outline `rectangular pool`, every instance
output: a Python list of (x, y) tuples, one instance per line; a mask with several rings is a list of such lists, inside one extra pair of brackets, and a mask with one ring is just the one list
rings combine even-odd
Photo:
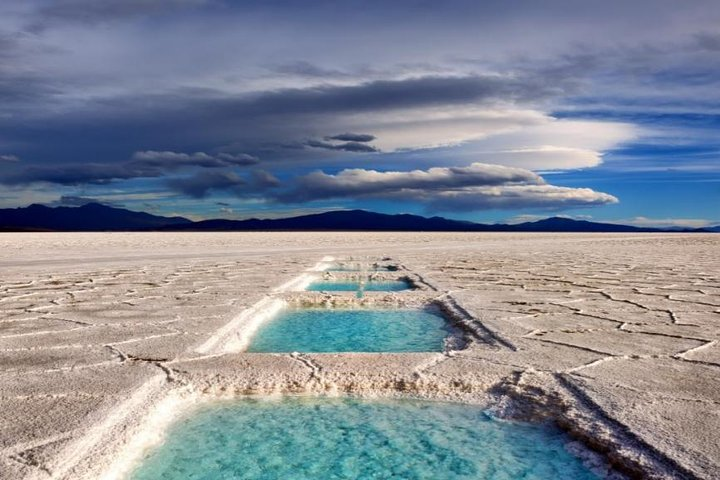
[(248, 352), (428, 352), (443, 351), (445, 339), (452, 331), (444, 317), (430, 309), (332, 309), (311, 308), (307, 309), (287, 309), (260, 327), (250, 343)]
[(132, 475), (133, 480), (200, 480), (229, 479), (266, 480), (365, 479), (528, 480), (600, 480), (564, 447), (570, 439), (553, 427), (495, 421), (476, 406), (416, 401), (366, 401), (345, 399), (287, 398), (279, 401), (249, 399), (216, 403), (205, 407), (175, 424), (170, 430), (164, 444), (150, 453)]
[(363, 271), (376, 272), (395, 272), (399, 270), (398, 266), (390, 265), (372, 265), (366, 266), (355, 264), (344, 264), (342, 265), (335, 265), (325, 269), (325, 271), (332, 272), (359, 272)]
[(378, 281), (373, 280), (362, 283), (358, 281), (325, 281), (323, 280), (314, 282), (307, 287), (305, 291), (325, 291), (329, 292), (334, 291), (402, 291), (411, 289), (410, 283), (402, 280)]

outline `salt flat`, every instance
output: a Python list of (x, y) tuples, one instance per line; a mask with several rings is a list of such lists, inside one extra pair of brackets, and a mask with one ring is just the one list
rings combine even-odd
[[(484, 404), (502, 416), (531, 419), (552, 418), (627, 474), (655, 478), (720, 478), (720, 329), (720, 236), (707, 234), (220, 233), (100, 233), (66, 234), (0, 234), (0, 478), (120, 478), (177, 412), (204, 398), (259, 393), (354, 394), (364, 396), (409, 396)], [(387, 302), (437, 300), (455, 316), (470, 321), (475, 337), (463, 348), (441, 353), (370, 354), (255, 354), (220, 348), (246, 310), (259, 302), (301, 295), (276, 290), (317, 264), (325, 256), (373, 261), (387, 256), (425, 288), (413, 294), (371, 294), (366, 301)]]

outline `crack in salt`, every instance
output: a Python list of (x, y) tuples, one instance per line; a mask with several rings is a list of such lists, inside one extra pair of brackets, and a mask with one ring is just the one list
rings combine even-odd
[(164, 364), (170, 359), (164, 358), (159, 358), (161, 359), (146, 357), (142, 357), (129, 354), (119, 349), (111, 344), (103, 345), (120, 358), (120, 363), (134, 362), (145, 363), (156, 367), (165, 373), (166, 379), (169, 383), (175, 383), (186, 384), (185, 381), (176, 376), (177, 371)]
[(297, 352), (294, 352), (288, 355), (290, 358), (300, 363), (309, 369), (311, 373), (311, 378), (319, 383), (323, 381), (322, 371), (322, 367), (320, 366), (311, 359)]

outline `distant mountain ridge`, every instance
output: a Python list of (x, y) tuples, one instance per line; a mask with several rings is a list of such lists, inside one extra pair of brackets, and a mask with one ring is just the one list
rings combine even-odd
[(0, 209), (0, 231), (404, 231), (469, 232), (694, 232), (720, 231), (720, 226), (706, 229), (662, 229), (575, 220), (561, 217), (553, 217), (537, 221), (517, 224), (485, 224), (434, 217), (429, 218), (410, 214), (385, 214), (359, 210), (344, 210), (276, 219), (254, 219), (240, 220), (214, 219), (195, 222), (183, 217), (166, 217), (93, 203), (77, 207), (50, 207), (36, 204), (14, 209)]
[[(286, 231), (314, 230), (325, 231), (444, 231), (469, 232), (667, 232), (671, 230), (592, 222), (559, 217), (553, 217), (537, 221), (514, 224), (485, 224), (434, 217), (429, 218), (410, 214), (384, 214), (360, 210), (341, 210), (287, 218), (262, 220), (258, 219), (238, 220), (215, 219), (167, 227), (162, 230), (188, 231), (250, 231), (263, 230)], [(680, 231), (702, 231), (697, 229), (686, 229)]]
[(36, 204), (25, 207), (10, 209), (0, 209), (0, 230), (7, 231), (118, 231), (151, 230), (174, 225), (188, 224), (193, 222), (183, 217), (165, 217), (108, 206), (96, 203), (89, 203), (78, 207), (52, 207)]

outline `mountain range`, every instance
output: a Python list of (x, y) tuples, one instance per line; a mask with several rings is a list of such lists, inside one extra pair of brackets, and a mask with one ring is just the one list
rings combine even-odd
[(0, 210), (0, 231), (432, 231), (463, 232), (673, 232), (720, 232), (720, 226), (698, 229), (667, 229), (651, 228), (576, 220), (562, 217), (553, 217), (537, 221), (514, 224), (485, 224), (434, 217), (429, 218), (410, 214), (385, 214), (359, 210), (344, 210), (276, 219), (254, 219), (240, 220), (214, 219), (195, 222), (183, 217), (165, 217), (94, 203), (90, 203), (77, 207), (52, 207), (36, 204), (25, 207)]
[(178, 217), (165, 217), (108, 206), (97, 203), (90, 203), (77, 207), (52, 207), (36, 204), (25, 207), (10, 209), (0, 209), (0, 231), (115, 231), (154, 230), (159, 228), (192, 223), (189, 219)]

